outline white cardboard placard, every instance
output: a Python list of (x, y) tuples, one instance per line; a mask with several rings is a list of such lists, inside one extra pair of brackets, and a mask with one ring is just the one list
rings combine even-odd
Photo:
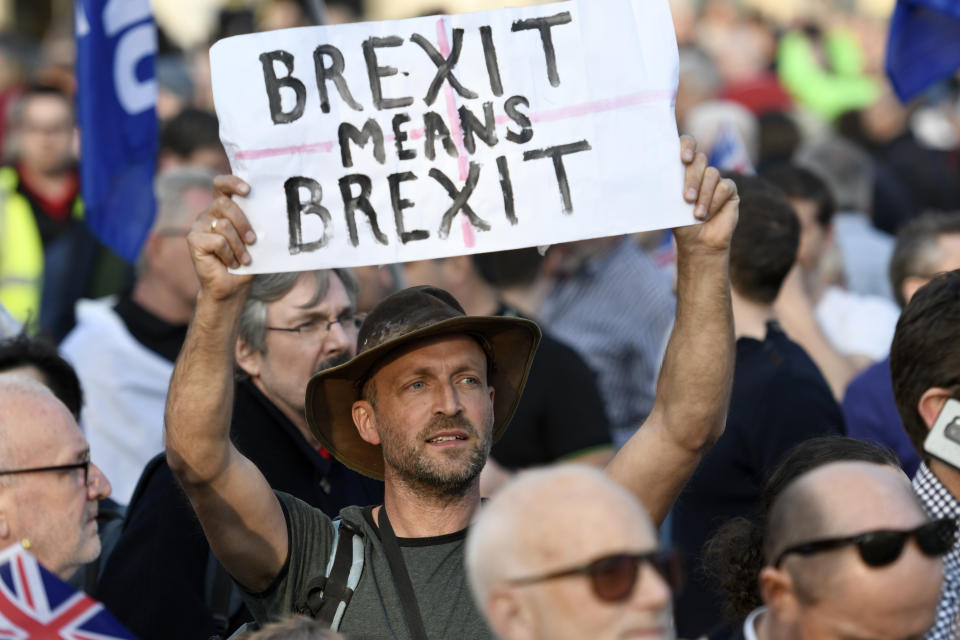
[(370, 265), (551, 244), (694, 223), (691, 207), (682, 200), (682, 172), (673, 106), (677, 83), (677, 49), (667, 0), (573, 0), (566, 2), (490, 12), (266, 32), (223, 39), (210, 49), (213, 91), (223, 141), (234, 173), (251, 184), (250, 196), (238, 199), (259, 237), (250, 249), (254, 264), (240, 272), (267, 272)]

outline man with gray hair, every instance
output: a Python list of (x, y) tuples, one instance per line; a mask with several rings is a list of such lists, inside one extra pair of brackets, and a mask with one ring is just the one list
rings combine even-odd
[[(230, 437), (235, 446), (257, 466), (274, 490), (286, 492), (334, 517), (346, 505), (375, 503), (382, 499), (382, 484), (364, 477), (331, 458), (308, 429), (304, 411), (307, 381), (315, 372), (348, 360), (355, 353), (358, 317), (355, 311), (356, 283), (350, 271), (340, 269), (256, 275), (241, 313), (234, 353), (239, 378), (234, 387)], [(128, 512), (123, 535), (108, 560), (96, 595), (141, 640), (225, 636), (250, 618), (227, 574), (213, 558), (188, 501), (177, 485), (162, 455), (149, 464)]]
[(185, 236), (193, 219), (212, 202), (211, 172), (198, 168), (179, 168), (162, 174), (154, 181), (158, 206), (156, 218), (139, 257), (136, 278), (132, 288), (115, 299), (81, 300), (77, 306), (77, 325), (62, 342), (61, 353), (76, 369), (87, 398), (80, 418), (96, 461), (113, 480), (115, 499), (124, 505), (129, 501), (145, 463), (163, 450), (163, 415), (167, 390), (174, 362), (186, 335), (186, 328), (194, 308), (199, 282), (193, 269)]
[(520, 473), (487, 504), (469, 530), (466, 546), (466, 562), (470, 583), (477, 604), (496, 635), (504, 640), (558, 640), (589, 637), (598, 640), (631, 637), (662, 639), (674, 637), (670, 615), (671, 589), (680, 574), (672, 553), (658, 549), (656, 530), (638, 499), (603, 472), (587, 466), (566, 465)]

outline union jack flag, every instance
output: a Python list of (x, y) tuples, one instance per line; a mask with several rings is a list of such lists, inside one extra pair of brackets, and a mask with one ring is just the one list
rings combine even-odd
[(44, 568), (18, 544), (0, 552), (0, 638), (14, 640), (135, 640), (135, 636), (121, 626), (101, 604), (75, 589)]

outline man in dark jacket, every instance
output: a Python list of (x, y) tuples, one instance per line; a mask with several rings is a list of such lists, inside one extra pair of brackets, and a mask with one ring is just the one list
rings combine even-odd
[[(350, 272), (336, 270), (262, 275), (255, 279), (242, 314), (235, 355), (242, 376), (236, 385), (231, 436), (237, 448), (257, 465), (274, 489), (287, 492), (334, 517), (344, 506), (374, 504), (382, 499), (382, 484), (356, 474), (332, 458), (317, 442), (306, 425), (303, 406), (306, 383), (312, 373), (349, 359), (354, 354), (357, 324), (354, 309), (356, 286)], [(141, 639), (202, 638), (230, 631), (251, 618), (230, 587), (231, 581), (214, 559), (195, 515), (163, 459), (149, 465), (133, 498), (121, 538), (106, 564), (96, 596)]]
[(758, 508), (763, 483), (784, 453), (801, 441), (814, 436), (843, 433), (843, 415), (822, 375), (803, 349), (786, 336), (775, 321), (773, 303), (795, 259), (799, 240), (799, 223), (784, 193), (759, 178), (736, 176), (741, 199), (741, 216), (731, 242), (730, 273), (736, 346), (736, 363), (730, 407), (723, 436), (704, 458), (674, 507), (673, 540), (688, 557), (686, 586), (674, 603), (679, 637), (699, 637), (720, 622), (720, 597), (701, 567), (701, 548), (722, 523), (734, 517), (749, 517)]

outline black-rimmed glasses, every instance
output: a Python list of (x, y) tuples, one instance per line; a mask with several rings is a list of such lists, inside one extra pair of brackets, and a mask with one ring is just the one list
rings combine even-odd
[(863, 561), (869, 566), (878, 567), (889, 565), (898, 559), (908, 539), (913, 536), (923, 554), (932, 557), (940, 556), (951, 550), (956, 541), (957, 523), (953, 518), (942, 518), (909, 530), (880, 530), (867, 532), (851, 536), (816, 540), (788, 547), (777, 556), (773, 566), (779, 567), (785, 556), (791, 554), (808, 555), (852, 545), (856, 546)]
[(510, 584), (521, 586), (574, 575), (585, 575), (589, 577), (593, 591), (599, 600), (612, 603), (622, 601), (630, 597), (636, 584), (640, 565), (645, 563), (651, 565), (664, 580), (676, 593), (682, 585), (682, 572), (678, 554), (671, 550), (657, 550), (643, 553), (623, 553), (604, 556), (584, 565), (536, 576), (508, 580)]
[(59, 465), (26, 468), (0, 471), (0, 476), (20, 474), (50, 472), (65, 471), (79, 469), (83, 469), (83, 487), (89, 486), (89, 466), (91, 462), (89, 458), (81, 462)]
[(292, 333), (296, 333), (303, 339), (322, 339), (326, 337), (334, 325), (339, 323), (345, 331), (353, 331), (358, 330), (366, 315), (352, 312), (348, 312), (333, 320), (317, 319), (304, 322), (294, 327), (288, 328), (267, 326), (266, 329), (272, 331), (278, 331)]

